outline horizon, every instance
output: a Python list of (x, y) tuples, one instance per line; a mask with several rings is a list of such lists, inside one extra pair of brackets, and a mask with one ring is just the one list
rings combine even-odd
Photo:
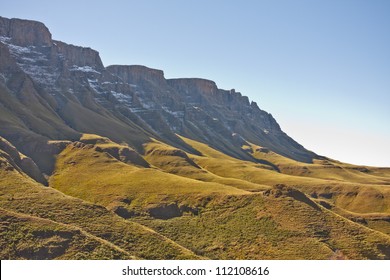
[[(112, 16), (117, 22), (101, 21), (101, 14), (107, 15), (111, 12), (121, 15), (127, 10), (110, 5), (103, 10), (105, 4), (97, 3), (92, 7), (88, 7), (88, 3), (78, 3), (81, 8), (73, 13), (72, 18), (64, 18), (67, 9), (77, 2), (70, 1), (61, 9), (49, 1), (45, 1), (45, 14), (40, 7), (26, 1), (14, 1), (4, 6), (1, 16), (40, 21), (49, 29), (53, 38), (71, 44), (89, 47), (98, 51), (104, 66), (115, 64), (130, 65), (142, 65), (163, 71), (166, 78), (197, 77), (215, 81), (219, 88), (228, 89), (233, 88), (258, 104), (260, 108), (272, 114), (284, 132), (306, 148), (318, 154), (337, 160), (354, 164), (390, 167), (390, 113), (388, 109), (390, 102), (390, 54), (390, 36), (386, 31), (390, 25), (390, 19), (386, 16), (390, 10), (390, 4), (385, 1), (375, 1), (368, 3), (361, 1), (350, 1), (315, 4), (304, 1), (294, 4), (283, 1), (285, 9), (278, 9), (277, 5), (266, 1), (238, 3), (226, 2), (202, 3), (211, 9), (202, 11), (200, 1), (181, 3), (173, 0), (163, 4), (153, 1), (139, 3), (130, 1), (122, 2), (128, 8), (135, 7), (141, 12), (133, 14), (135, 18), (122, 19)], [(155, 26), (158, 22), (170, 31), (192, 30), (186, 34), (182, 34), (181, 41), (175, 35), (157, 32)], [(137, 45), (123, 34), (127, 27), (137, 27), (141, 30), (131, 30), (135, 34)], [(231, 15), (237, 15), (242, 22), (236, 25), (231, 22)], [(225, 13), (214, 22), (217, 9), (225, 9)], [(183, 9), (191, 10), (191, 15), (182, 16)], [(148, 3), (153, 3), (158, 9), (151, 11)], [(93, 9), (94, 13), (87, 15), (82, 11)], [(275, 13), (280, 13), (285, 17), (273, 18)], [(201, 24), (195, 15), (203, 15)], [(232, 34), (240, 38), (231, 42)], [(346, 10), (350, 12), (349, 17), (344, 18)], [(332, 14), (333, 23), (327, 19)], [(101, 32), (111, 34), (101, 37)], [(201, 44), (206, 39), (211, 44)], [(206, 27), (219, 31), (210, 32)], [(236, 70), (248, 68), (248, 72)], [(282, 34), (274, 37), (276, 31)], [(240, 46), (232, 46), (236, 41)], [(263, 17), (257, 18), (259, 12)], [(242, 6), (249, 3), (250, 7)], [(137, 20), (143, 24), (136, 24)]]

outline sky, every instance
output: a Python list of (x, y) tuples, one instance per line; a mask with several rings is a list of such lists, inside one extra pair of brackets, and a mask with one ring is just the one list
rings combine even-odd
[(307, 0), (255, 0), (251, 1), (207, 0), (79, 1), (42, 1), (0, 0), (0, 16), (21, 18), (41, 21), (49, 28), (54, 39), (98, 50), (105, 66), (113, 64), (139, 64), (163, 70), (166, 78), (196, 77), (214, 80), (221, 89), (235, 89), (258, 103), (260, 108), (272, 114), (285, 132), (309, 150), (340, 161), (357, 164), (390, 167), (390, 0), (329, 0), (325, 1)]

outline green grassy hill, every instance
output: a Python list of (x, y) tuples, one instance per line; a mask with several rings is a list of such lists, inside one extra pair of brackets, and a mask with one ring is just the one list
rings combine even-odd
[[(2, 242), (0, 248), (1, 259), (12, 258), (88, 258), (144, 258), (148, 259), (197, 258), (195, 254), (156, 232), (146, 227), (132, 221), (125, 220), (101, 205), (89, 203), (79, 199), (68, 196), (50, 187), (45, 187), (36, 182), (13, 167), (6, 158), (0, 156), (0, 197), (1, 219), (2, 227), (6, 226), (6, 230), (2, 231), (5, 239), (13, 242)], [(58, 255), (42, 255), (42, 250), (50, 250), (51, 238), (55, 247), (57, 240), (62, 236), (65, 231), (67, 237), (63, 244), (62, 253)], [(37, 247), (30, 247), (35, 243)], [(23, 254), (24, 251), (31, 254)]]
[[(387, 169), (351, 166), (329, 160), (310, 164), (297, 162), (269, 152), (261, 157), (262, 163), (240, 160), (226, 155), (202, 143), (184, 137), (180, 138), (198, 152), (193, 154), (154, 140), (144, 144), (144, 154), (140, 154), (125, 144), (119, 144), (99, 135), (83, 134), (78, 141), (59, 141), (50, 143), (61, 147), (55, 157), (54, 171), (48, 179), (49, 187), (45, 187), (27, 176), (17, 163), (17, 150), (3, 139), (0, 160), (0, 213), (3, 239), (0, 245), (1, 258), (22, 259), (106, 259), (121, 258), (172, 259), (190, 258), (233, 259), (390, 259), (389, 191), (387, 185)], [(314, 170), (306, 174), (285, 172), (285, 167)], [(259, 147), (254, 146), (243, 150), (259, 158)], [(334, 174), (329, 165), (340, 167), (335, 178), (326, 174)], [(364, 184), (355, 182), (359, 176), (364, 177)]]
[[(386, 226), (358, 221), (359, 213), (354, 213), (354, 217), (346, 214), (351, 204), (346, 204), (342, 197), (348, 196), (348, 190), (353, 188), (361, 191), (360, 195), (377, 191), (387, 196), (386, 188), (380, 185), (357, 185), (352, 182), (285, 174), (276, 171), (267, 165), (244, 161), (229, 157), (203, 144), (183, 137), (182, 139), (202, 154), (199, 155), (190, 154), (157, 141), (153, 141), (144, 145), (145, 153), (144, 160), (150, 163), (148, 167), (138, 166), (132, 163), (125, 163), (99, 148), (101, 141), (106, 145), (118, 145), (106, 139), (87, 144), (78, 142), (71, 144), (58, 155), (55, 171), (49, 181), (51, 186), (69, 195), (103, 205), (127, 219), (144, 225), (175, 241), (200, 256), (208, 258), (245, 259), (328, 259), (336, 258), (355, 259), (389, 259), (390, 237), (385, 230)], [(371, 195), (371, 201), (367, 201), (363, 212), (378, 210), (378, 199)], [(387, 216), (387, 208), (382, 205), (381, 211), (384, 224)], [(326, 197), (326, 193), (335, 193), (336, 189), (340, 192), (332, 197)], [(388, 200), (384, 199), (383, 205), (387, 205)], [(85, 134), (83, 138), (92, 138)], [(278, 161), (269, 161), (276, 165)]]

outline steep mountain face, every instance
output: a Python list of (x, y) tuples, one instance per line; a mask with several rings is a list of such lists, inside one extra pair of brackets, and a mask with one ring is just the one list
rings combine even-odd
[(51, 39), (51, 34), (42, 23), (24, 20), (0, 18), (0, 99), (1, 109), (0, 135), (13, 143), (20, 151), (34, 159), (43, 172), (50, 174), (52, 168), (49, 162), (42, 162), (42, 152), (49, 159), (53, 149), (47, 146), (47, 141), (55, 139), (77, 140), (81, 133), (92, 133), (108, 137), (117, 142), (126, 142), (142, 154), (142, 144), (152, 137), (187, 151), (196, 152), (175, 134), (179, 134), (206, 143), (215, 148), (237, 158), (256, 161), (253, 157), (240, 148), (248, 141), (267, 148), (279, 154), (304, 162), (311, 162), (317, 155), (308, 151), (285, 134), (271, 115), (259, 109), (255, 102), (250, 103), (248, 98), (233, 90), (219, 90), (214, 82), (201, 79), (165, 79), (162, 71), (140, 66), (109, 66), (105, 68), (97, 52), (89, 48), (78, 47)]

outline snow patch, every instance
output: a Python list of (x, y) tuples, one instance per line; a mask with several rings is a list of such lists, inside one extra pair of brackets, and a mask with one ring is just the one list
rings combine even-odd
[(10, 42), (11, 38), (9, 37), (4, 36), (0, 36), (0, 42), (8, 44), (6, 43)]
[(40, 61), (41, 60), (43, 59), (32, 58), (28, 57), (21, 57), (21, 60), (26, 63), (36, 63)]
[(11, 38), (5, 37), (0, 37), (0, 41), (8, 46), (10, 53), (15, 57), (20, 58), (26, 60), (30, 60), (31, 62), (35, 62), (39, 60), (47, 60), (46, 56), (39, 52), (33, 50), (36, 48), (34, 46), (30, 46), (24, 47), (16, 45), (9, 43), (10, 39)]
[(90, 87), (96, 92), (99, 94), (103, 94), (103, 92), (102, 92), (97, 79), (91, 80), (93, 79), (87, 79)]
[(0, 74), (0, 79), (4, 81), (2, 82), (5, 83), (7, 82), (7, 78), (1, 73)]
[(176, 117), (181, 118), (184, 116), (184, 111), (173, 111), (169, 110), (169, 108), (165, 106), (162, 106), (162, 109), (166, 112)]
[(54, 85), (59, 76), (59, 74), (57, 71), (53, 71), (53, 69), (47, 66), (40, 66), (32, 64), (17, 63), (19, 67), (21, 67), (25, 73), (27, 73), (35, 82), (54, 88)]
[(153, 110), (154, 110), (155, 106), (155, 104), (151, 102), (146, 102), (142, 97), (141, 99), (138, 95), (138, 98), (141, 104), (144, 109)]
[(116, 98), (118, 102), (123, 103), (127, 105), (130, 105), (132, 101), (132, 97), (124, 94), (113, 91), (111, 91), (111, 94)]
[(102, 85), (115, 85), (122, 84), (124, 83), (118, 82), (111, 82), (105, 81), (107, 82), (103, 82)]
[(134, 113), (138, 113), (143, 112), (149, 111), (144, 109), (138, 108), (131, 108), (130, 106), (129, 110)]
[(79, 71), (87, 73), (92, 73), (101, 74), (101, 73), (97, 71), (90, 66), (81, 66), (73, 65), (72, 68), (68, 69), (71, 71)]
[(9, 43), (11, 39), (3, 36), (4, 37), (0, 37), (0, 41), (7, 45), (11, 55), (16, 59), (17, 65), (37, 83), (43, 85), (47, 88), (50, 88), (51, 90), (55, 90), (55, 84), (59, 76), (59, 71), (49, 65), (44, 65), (48, 60), (45, 54), (40, 52), (36, 51), (34, 46), (29, 46), (25, 47), (19, 46)]

